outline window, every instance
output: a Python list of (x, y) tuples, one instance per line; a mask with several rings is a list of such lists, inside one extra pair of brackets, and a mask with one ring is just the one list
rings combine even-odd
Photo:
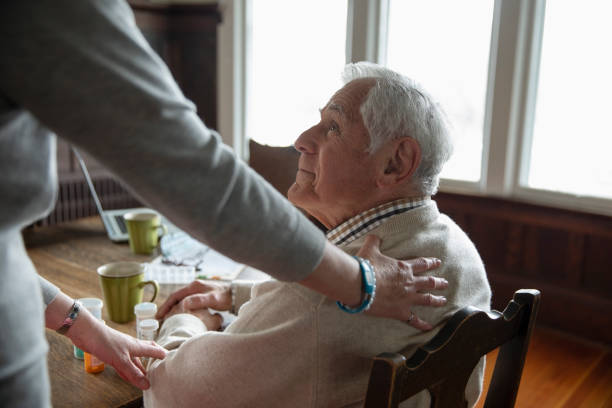
[[(386, 65), (422, 83), (444, 107), (454, 127), (455, 153), (442, 175), (441, 190), (496, 196), (612, 215), (612, 122), (607, 119), (612, 85), (612, 3), (598, 0), (571, 1), (567, 0), (500, 1), (406, 0), (234, 0), (231, 4), (250, 5), (252, 12), (238, 24), (244, 31), (252, 27), (252, 36), (246, 35), (243, 42), (252, 41), (246, 64), (238, 63), (247, 80), (248, 103), (245, 128), (230, 134), (240, 142), (249, 137), (266, 144), (290, 145), (300, 133), (318, 120), (318, 110), (340, 85), (340, 73), (345, 62), (366, 59)], [(238, 122), (244, 119), (240, 106), (244, 98), (239, 96), (238, 109), (222, 105), (223, 111), (237, 112)], [(222, 75), (231, 69), (219, 69)]]
[(280, 0), (252, 0), (252, 39), (250, 75), (251, 80), (248, 85), (247, 124), (247, 135), (259, 143), (277, 146), (291, 145), (303, 131), (317, 123), (321, 117), (317, 108), (322, 108), (334, 92), (341, 87), (341, 74), (345, 61), (345, 51), (347, 0), (311, 0), (304, 2)]
[(526, 182), (527, 187), (590, 196), (612, 198), (612, 123), (609, 118), (612, 92), (612, 27), (609, 23), (612, 18), (612, 3), (594, 0), (577, 2), (556, 0), (547, 2), (545, 14), (534, 121)]
[(442, 177), (475, 181), (480, 179), (483, 134), (491, 32), (494, 1), (463, 2), (452, 0), (391, 0), (389, 7), (387, 66), (421, 83), (443, 107), (451, 122), (455, 143), (454, 155), (445, 167)]

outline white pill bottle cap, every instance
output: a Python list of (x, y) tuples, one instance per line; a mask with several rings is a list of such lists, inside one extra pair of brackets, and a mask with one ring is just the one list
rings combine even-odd
[(157, 311), (157, 306), (155, 303), (149, 302), (141, 302), (143, 303), (136, 304), (134, 307), (134, 312), (137, 317), (154, 316)]
[(102, 314), (103, 302), (100, 298), (82, 298), (78, 300), (92, 315), (98, 319), (102, 319)]

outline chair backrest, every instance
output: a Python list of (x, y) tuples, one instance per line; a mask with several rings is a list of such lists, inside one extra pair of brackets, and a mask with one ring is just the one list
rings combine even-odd
[(432, 396), (432, 407), (440, 408), (455, 407), (466, 407), (465, 390), (470, 375), (481, 357), (500, 346), (491, 382), (485, 400), (485, 408), (514, 407), (529, 341), (538, 311), (540, 298), (540, 291), (532, 289), (522, 289), (515, 292), (514, 296), (502, 313), (496, 311), (486, 312), (470, 306), (464, 308), (454, 314), (435, 337), (409, 355), (404, 354), (409, 348), (398, 353), (382, 353), (374, 359), (364, 407), (371, 408), (396, 407), (403, 401), (427, 388)]
[(295, 180), (296, 174), (298, 167), (299, 153), (293, 146), (279, 147), (275, 147), (259, 144), (251, 139), (249, 142), (249, 150), (250, 154), (249, 161), (249, 165), (282, 194), (287, 196), (287, 191)]

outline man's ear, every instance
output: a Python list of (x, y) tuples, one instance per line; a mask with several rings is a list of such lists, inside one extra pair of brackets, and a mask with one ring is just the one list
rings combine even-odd
[(394, 140), (389, 147), (383, 166), (384, 168), (381, 174), (379, 174), (378, 181), (379, 186), (383, 187), (396, 185), (404, 182), (414, 174), (421, 160), (421, 150), (417, 141), (410, 137), (404, 137), (399, 139)]

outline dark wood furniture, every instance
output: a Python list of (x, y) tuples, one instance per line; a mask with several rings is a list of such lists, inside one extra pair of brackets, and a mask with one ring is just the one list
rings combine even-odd
[[(136, 255), (132, 254), (127, 243), (115, 244), (108, 239), (99, 217), (88, 217), (73, 222), (23, 231), (28, 253), (40, 275), (57, 285), (68, 295), (75, 298), (88, 297), (103, 298), (96, 271), (97, 267), (106, 263), (116, 261), (128, 261), (149, 262), (154, 256)], [(142, 392), (137, 388), (122, 380), (111, 366), (106, 366), (104, 372), (97, 374), (88, 374), (83, 367), (83, 361), (73, 357), (73, 347), (69, 339), (47, 329), (46, 334), (49, 345), (48, 361), (51, 384), (52, 404), (57, 407), (139, 407), (142, 403)], [(102, 317), (109, 326), (135, 337), (135, 322), (120, 324), (111, 322), (104, 307)], [(177, 289), (178, 285), (161, 285), (156, 303), (160, 305), (173, 290)], [(145, 299), (150, 298), (150, 293), (145, 291)]]
[[(217, 125), (217, 26), (221, 20), (221, 13), (217, 4), (157, 4), (144, 0), (130, 0), (136, 23), (153, 49), (166, 63), (182, 91), (196, 106), (198, 114), (208, 127), (215, 129)], [(59, 189), (58, 200), (55, 208), (51, 214), (38, 222), (38, 226), (55, 224), (97, 214), (96, 209), (77, 163), (68, 144), (58, 138), (57, 154)], [(107, 170), (92, 158), (83, 154), (104, 209), (126, 208), (142, 206)]]
[(217, 26), (221, 21), (221, 13), (217, 4), (158, 4), (143, 0), (128, 0), (134, 12), (136, 23), (151, 46), (160, 56), (168, 66), (174, 78), (186, 97), (196, 105), (200, 117), (209, 128), (217, 129)]
[(441, 210), (457, 222), (475, 244), (484, 262), (493, 292), (493, 307), (501, 310), (517, 288), (526, 287), (538, 287), (546, 298), (539, 313), (539, 322), (547, 325), (594, 341), (612, 344), (612, 325), (609, 320), (612, 315), (612, 251), (612, 217), (556, 208), (552, 206), (530, 204), (506, 199), (440, 192), (434, 198)]
[(468, 407), (465, 398), (465, 388), (472, 371), (482, 356), (500, 346), (492, 379), (486, 396), (485, 407), (490, 408), (513, 407), (515, 402), (531, 334), (533, 330), (539, 306), (540, 294), (538, 290), (519, 290), (502, 313), (494, 311), (488, 313), (473, 307), (468, 306), (455, 313), (435, 337), (426, 344), (422, 346), (411, 356), (401, 351), (397, 353), (383, 353), (375, 358), (373, 365), (366, 398), (366, 408), (396, 407), (403, 401), (427, 388), (432, 396), (432, 408)]

